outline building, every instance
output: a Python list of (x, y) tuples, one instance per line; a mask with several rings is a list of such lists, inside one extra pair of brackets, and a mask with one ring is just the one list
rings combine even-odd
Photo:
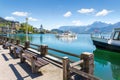
[(2, 34), (6, 34), (10, 31), (8, 31), (8, 27), (4, 26), (2, 27), (0, 27), (0, 33)]
[(12, 22), (8, 25), (0, 27), (0, 33), (5, 34), (9, 34), (7, 33), (11, 34), (15, 34), (18, 29), (19, 31), (20, 26), (19, 22)]

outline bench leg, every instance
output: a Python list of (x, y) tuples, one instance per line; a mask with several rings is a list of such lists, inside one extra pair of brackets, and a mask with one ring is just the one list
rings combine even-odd
[(18, 56), (16, 52), (16, 48), (14, 48), (13, 51), (14, 57), (17, 58), (18, 58)]
[(32, 73), (37, 73), (39, 69), (40, 68), (35, 65), (35, 59), (34, 61), (33, 57), (31, 57), (31, 63)]
[(34, 60), (31, 60), (31, 65), (32, 73), (36, 73), (35, 68)]
[(12, 51), (11, 46), (9, 46), (9, 53), (13, 53), (13, 49)]
[(39, 69), (40, 68), (36, 66), (32, 66), (32, 73), (37, 73)]
[(24, 58), (20, 58), (20, 62), (23, 63), (24, 63), (26, 59)]
[(36, 66), (35, 69), (36, 74), (39, 70), (39, 67)]

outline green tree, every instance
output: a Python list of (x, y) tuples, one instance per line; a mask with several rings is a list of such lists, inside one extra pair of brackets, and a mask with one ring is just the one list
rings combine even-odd
[(21, 25), (20, 30), (24, 32), (22, 33), (25, 33), (27, 29), (28, 26), (28, 33), (33, 33), (33, 26), (29, 25), (31, 24), (21, 23)]

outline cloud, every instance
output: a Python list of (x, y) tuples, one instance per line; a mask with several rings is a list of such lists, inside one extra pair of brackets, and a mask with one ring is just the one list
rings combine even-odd
[(23, 12), (15, 11), (17, 12), (13, 12), (12, 15), (19, 16), (28, 16), (28, 12)]
[(73, 14), (69, 11), (67, 12), (62, 16), (67, 17), (69, 17)]
[(7, 20), (15, 20), (15, 18), (11, 16), (8, 16), (4, 18)]
[(73, 24), (77, 26), (83, 25), (81, 24), (83, 23), (79, 20), (76, 20), (72, 21)]
[(90, 13), (94, 12), (94, 9), (93, 8), (87, 9), (84, 8), (77, 11), (78, 12), (83, 14)]
[(105, 16), (112, 12), (113, 11), (111, 11), (104, 9), (103, 10), (98, 12), (95, 16)]
[(30, 17), (27, 19), (30, 21), (38, 21), (38, 19)]

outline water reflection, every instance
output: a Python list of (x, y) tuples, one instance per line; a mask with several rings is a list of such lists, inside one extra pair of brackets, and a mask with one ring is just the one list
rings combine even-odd
[[(108, 66), (109, 64), (111, 71), (111, 73), (112, 77), (116, 80), (120, 80), (120, 53), (117, 53), (103, 50), (97, 49), (94, 51), (95, 61), (97, 62), (104, 66)], [(108, 74), (111, 74), (109, 72), (108, 70)], [(106, 76), (107, 78), (107, 73)], [(112, 78), (111, 80), (113, 80)]]
[(40, 44), (44, 43), (43, 42), (43, 34), (40, 34)]
[(57, 39), (61, 41), (70, 43), (74, 41), (75, 40), (77, 40), (77, 37), (56, 37)]
[[(18, 40), (20, 40), (21, 43), (22, 41), (22, 43), (26, 41), (26, 36), (23, 34), (12, 34), (8, 37)], [(31, 35), (28, 35), (28, 40), (30, 41), (34, 40), (33, 39)]]

